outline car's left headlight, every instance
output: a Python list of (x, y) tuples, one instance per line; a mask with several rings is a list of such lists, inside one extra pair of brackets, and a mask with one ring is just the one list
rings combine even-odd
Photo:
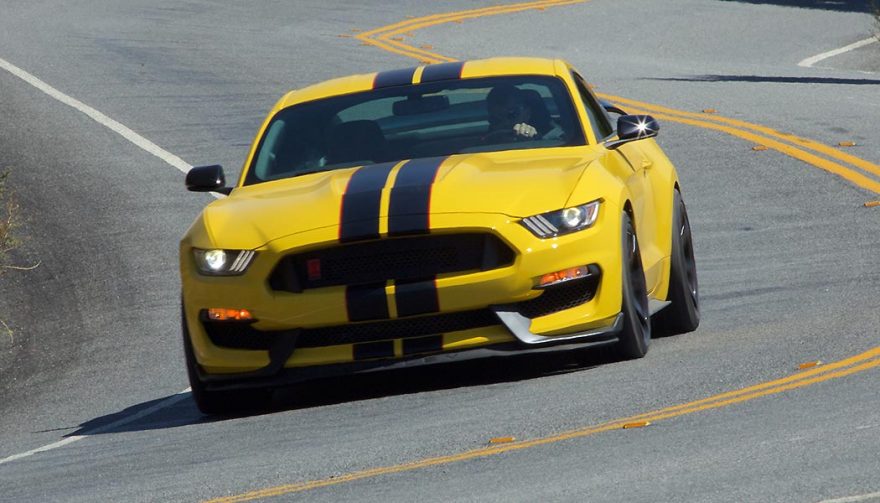
[(193, 252), (199, 272), (206, 275), (222, 276), (239, 275), (243, 274), (251, 263), (257, 252), (246, 250), (200, 249), (194, 248)]
[(578, 231), (588, 228), (594, 224), (598, 216), (600, 201), (597, 200), (583, 205), (570, 207), (524, 218), (519, 222), (539, 238), (547, 238)]

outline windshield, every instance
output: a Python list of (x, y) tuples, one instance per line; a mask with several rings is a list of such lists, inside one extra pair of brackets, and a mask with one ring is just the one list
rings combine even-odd
[(545, 76), (516, 76), (447, 81), (387, 88), (318, 100), (289, 107), (275, 115), (261, 140), (245, 180), (246, 185), (319, 171), (415, 158), (477, 152), (583, 145), (585, 141), (568, 92), (561, 79)]

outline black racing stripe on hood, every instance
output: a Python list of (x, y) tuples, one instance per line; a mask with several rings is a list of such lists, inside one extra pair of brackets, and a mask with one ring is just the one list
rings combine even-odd
[(449, 63), (435, 64), (426, 66), (423, 71), (420, 82), (424, 83), (445, 80), (453, 80), (460, 79), (464, 63), (465, 62), (451, 62)]
[(341, 203), (339, 238), (340, 242), (347, 242), (368, 239), (375, 239), (379, 237), (379, 223), (381, 194), (391, 170), (397, 164), (392, 162), (366, 166), (358, 169), (350, 179)]
[(410, 85), (414, 74), (417, 68), (409, 68), (407, 69), (400, 69), (381, 72), (377, 73), (374, 79), (373, 89), (378, 89), (388, 87), (406, 85)]
[(389, 218), (389, 236), (429, 233), (430, 222), (429, 215), (432, 186), (440, 166), (448, 157), (414, 159), (403, 165), (398, 173), (390, 195)]

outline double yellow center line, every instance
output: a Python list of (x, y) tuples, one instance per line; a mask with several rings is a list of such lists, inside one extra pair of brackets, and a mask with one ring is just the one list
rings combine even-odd
[[(880, 165), (865, 160), (816, 141), (785, 133), (763, 126), (714, 114), (699, 114), (606, 94), (598, 93), (601, 98), (626, 106), (629, 112), (650, 113), (659, 119), (722, 132), (768, 148), (804, 162), (840, 177), (857, 186), (880, 195)], [(426, 64), (457, 61), (456, 59), (410, 45), (406, 40), (416, 31), (428, 27), (471, 19), (583, 3), (590, 0), (542, 0), (461, 11), (414, 18), (360, 33), (354, 37), (362, 42), (402, 56), (410, 57)]]
[[(656, 118), (722, 132), (777, 151), (843, 178), (853, 184), (876, 194), (880, 194), (880, 166), (816, 141), (777, 131), (767, 127), (721, 116), (692, 113), (605, 94), (598, 94), (603, 98), (632, 108), (627, 112), (650, 113)], [(827, 156), (833, 160), (821, 156)]]
[(459, 23), (465, 20), (496, 15), (520, 12), (531, 10), (543, 10), (547, 8), (586, 2), (590, 0), (541, 0), (507, 5), (488, 7), (413, 18), (360, 33), (355, 38), (368, 45), (372, 45), (393, 53), (414, 58), (426, 64), (457, 61), (458, 60), (421, 48), (416, 48), (404, 42), (406, 37), (411, 37), (414, 31), (428, 27), (450, 23)]
[(412, 462), (357, 471), (334, 477), (271, 487), (233, 496), (211, 499), (208, 503), (226, 503), (243, 502), (301, 492), (381, 476), (443, 465), (537, 447), (620, 429), (634, 422), (656, 422), (696, 412), (714, 409), (799, 388), (865, 371), (880, 366), (880, 346), (855, 356), (829, 364), (813, 368), (782, 378), (733, 391), (722, 393), (698, 400), (645, 413), (553, 435), (519, 442), (481, 448), (450, 455), (426, 458)]

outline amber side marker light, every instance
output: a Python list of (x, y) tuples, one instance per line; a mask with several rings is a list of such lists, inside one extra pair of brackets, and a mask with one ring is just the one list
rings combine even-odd
[(589, 276), (591, 274), (587, 266), (578, 266), (543, 275), (539, 280), (538, 287), (542, 288), (556, 284), (571, 280)]
[(209, 308), (207, 314), (208, 319), (212, 321), (252, 321), (253, 317), (249, 310), (245, 309), (217, 308)]

